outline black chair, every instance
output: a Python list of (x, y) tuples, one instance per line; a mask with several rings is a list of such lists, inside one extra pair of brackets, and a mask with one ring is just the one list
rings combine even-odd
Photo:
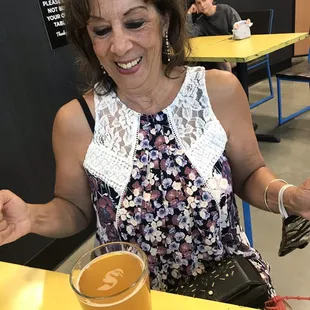
[[(272, 34), (272, 28), (273, 24), (274, 10), (272, 9), (268, 9), (266, 10), (243, 12), (239, 13), (242, 20), (250, 19), (253, 23), (253, 26), (251, 28), (251, 34)], [(270, 67), (270, 62), (269, 55), (266, 55), (255, 60), (249, 63), (248, 64), (248, 71), (252, 71), (252, 70), (262, 66), (266, 66), (268, 77), (270, 93), (269, 95), (254, 103), (250, 104), (250, 109), (254, 108), (263, 103), (273, 98), (274, 94), (272, 84), (272, 77)]]
[(310, 87), (310, 49), (309, 47), (308, 60), (298, 64), (288, 69), (276, 74), (277, 80), (278, 102), (278, 124), (281, 125), (302, 114), (310, 110), (310, 105), (288, 116), (284, 117), (282, 115), (282, 107), (281, 84), (281, 80), (297, 82), (309, 83), (309, 89)]

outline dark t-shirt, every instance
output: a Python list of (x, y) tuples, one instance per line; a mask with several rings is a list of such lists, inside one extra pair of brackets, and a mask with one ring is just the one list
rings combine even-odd
[(218, 4), (216, 7), (216, 12), (213, 16), (208, 16), (202, 13), (197, 19), (195, 23), (193, 24), (191, 15), (188, 15), (187, 19), (188, 23), (188, 31), (190, 37), (205, 36), (223, 35), (227, 35), (232, 34), (232, 31), (234, 23), (241, 20), (239, 15), (233, 8), (226, 4)]

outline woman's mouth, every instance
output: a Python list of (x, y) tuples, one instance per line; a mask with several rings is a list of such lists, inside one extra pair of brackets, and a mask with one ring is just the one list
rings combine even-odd
[(130, 70), (132, 69), (140, 63), (142, 59), (142, 57), (140, 57), (130, 62), (126, 63), (120, 63), (116, 62), (116, 65), (121, 69), (126, 70)]

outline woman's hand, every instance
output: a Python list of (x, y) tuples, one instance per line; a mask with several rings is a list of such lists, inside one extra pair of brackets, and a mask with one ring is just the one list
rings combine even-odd
[(14, 241), (25, 235), (29, 233), (31, 229), (31, 221), (30, 210), (27, 204), (20, 198), (13, 193), (7, 190), (2, 190), (0, 193), (0, 246)]
[(187, 14), (192, 14), (199, 13), (199, 12), (196, 5), (194, 4), (193, 3), (189, 9), (188, 8)]
[(298, 215), (299, 215), (308, 220), (310, 220), (310, 178), (308, 178), (298, 187), (296, 187), (291, 195), (290, 202), (291, 200), (291, 204), (289, 207), (292, 211)]

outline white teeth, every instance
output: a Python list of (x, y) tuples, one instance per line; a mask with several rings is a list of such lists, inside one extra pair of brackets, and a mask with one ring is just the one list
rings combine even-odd
[(127, 69), (127, 70), (132, 68), (138, 64), (142, 58), (142, 57), (139, 58), (131, 62), (126, 64), (122, 63), (117, 63), (117, 64), (120, 68)]

